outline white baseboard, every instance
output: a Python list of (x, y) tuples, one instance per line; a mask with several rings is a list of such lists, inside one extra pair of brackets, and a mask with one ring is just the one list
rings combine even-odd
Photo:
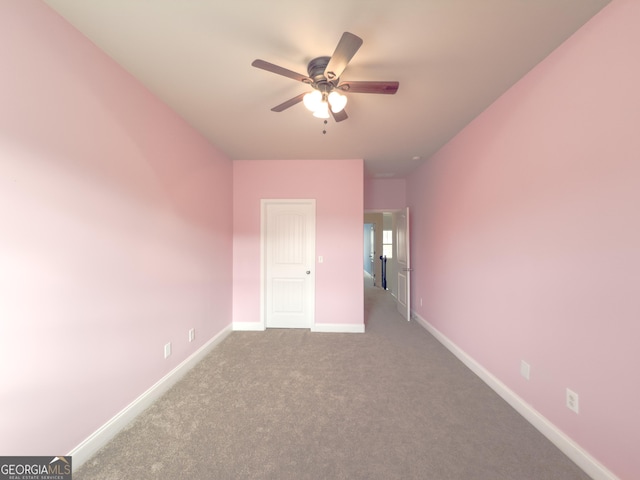
[(265, 326), (263, 322), (234, 322), (232, 325), (233, 331), (265, 331)]
[(197, 364), (233, 330), (228, 326), (182, 362), (126, 407), (67, 454), (73, 457), (73, 468), (77, 469), (89, 459), (137, 416), (150, 406), (167, 391), (191, 369)]
[[(364, 324), (316, 324), (309, 329), (313, 332), (332, 333), (362, 333), (366, 330)], [(235, 322), (233, 325), (233, 331), (265, 331), (266, 329), (262, 322)]]
[(311, 332), (334, 333), (365, 333), (365, 324), (316, 324), (311, 327)]
[(415, 312), (412, 312), (412, 317), (482, 380), (539, 431), (575, 463), (587, 474), (595, 480), (620, 480), (617, 476), (611, 472), (553, 424), (528, 404), (514, 392), (477, 362), (432, 325)]

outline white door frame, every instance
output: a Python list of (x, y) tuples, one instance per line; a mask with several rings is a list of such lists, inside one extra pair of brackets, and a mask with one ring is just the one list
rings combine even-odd
[[(261, 199), (261, 216), (260, 239), (260, 321), (259, 326), (261, 330), (266, 330), (266, 289), (267, 285), (266, 268), (266, 248), (267, 244), (266, 231), (266, 220), (267, 206), (275, 204), (304, 204), (312, 206), (315, 213), (316, 209), (316, 199)], [(311, 237), (314, 263), (310, 266), (311, 272), (308, 279), (312, 282), (313, 288), (312, 287), (313, 294), (309, 299), (309, 307), (311, 314), (311, 321), (308, 328), (314, 329), (315, 323), (315, 216), (314, 219), (314, 230)]]

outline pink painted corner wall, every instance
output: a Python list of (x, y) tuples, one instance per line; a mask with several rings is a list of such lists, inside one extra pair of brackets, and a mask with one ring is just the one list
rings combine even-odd
[[(413, 210), (413, 294), (417, 312), (596, 459), (621, 479), (640, 478), (639, 431), (640, 300), (640, 102), (639, 87), (640, 1), (615, 0), (475, 120), (408, 180), (408, 201)], [(580, 394), (579, 415), (565, 408), (565, 389), (569, 388)], [(518, 374), (521, 359), (532, 365), (529, 382)]]
[(316, 265), (316, 305), (315, 324), (347, 324), (364, 325), (364, 308), (362, 266), (363, 244), (362, 237), (363, 219), (363, 160), (276, 160), (272, 161), (233, 161), (234, 231), (233, 266), (233, 322), (260, 322), (260, 200), (271, 198), (306, 198), (316, 199), (316, 254), (324, 257), (324, 262)]
[(406, 179), (382, 179), (366, 178), (364, 181), (364, 209), (368, 211), (393, 210), (403, 210), (406, 206)]
[[(15, 1), (0, 3), (0, 197), (0, 454), (5, 455), (51, 455), (69, 452), (231, 322), (232, 163), (41, 1)], [(163, 345), (171, 340), (173, 355), (164, 361)], [(187, 331), (196, 328), (196, 342), (187, 342)]]

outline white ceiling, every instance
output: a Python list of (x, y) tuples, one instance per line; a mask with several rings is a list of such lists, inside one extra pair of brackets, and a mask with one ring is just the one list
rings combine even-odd
[[(233, 159), (329, 159), (364, 158), (367, 175), (404, 177), (436, 151), (514, 83), (604, 7), (609, 0), (333, 0), (43, 0)], [(306, 63), (316, 56), (331, 55), (344, 31), (350, 31), (365, 40), (342, 76), (342, 80), (396, 80), (401, 83), (396, 95), (350, 94), (346, 110), (350, 118), (337, 124), (331, 118), (326, 127), (300, 103), (278, 114), (269, 109), (309, 89), (303, 83), (250, 66), (253, 59), (261, 59), (306, 75)]]

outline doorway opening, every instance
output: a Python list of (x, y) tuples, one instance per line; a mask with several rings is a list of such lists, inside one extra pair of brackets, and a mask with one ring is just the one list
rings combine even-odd
[[(409, 250), (408, 214), (407, 210), (390, 210), (365, 212), (364, 217), (364, 240), (363, 249), (365, 253), (364, 266), (365, 288), (373, 287), (385, 289), (396, 301), (400, 312), (408, 319), (410, 308), (409, 296), (410, 288), (409, 278), (410, 266), (408, 262)], [(373, 232), (373, 247), (371, 247), (371, 232)], [(373, 273), (366, 269), (370, 266)], [(371, 277), (375, 278), (375, 282), (371, 282)], [(373, 248), (373, 255), (370, 254)]]

